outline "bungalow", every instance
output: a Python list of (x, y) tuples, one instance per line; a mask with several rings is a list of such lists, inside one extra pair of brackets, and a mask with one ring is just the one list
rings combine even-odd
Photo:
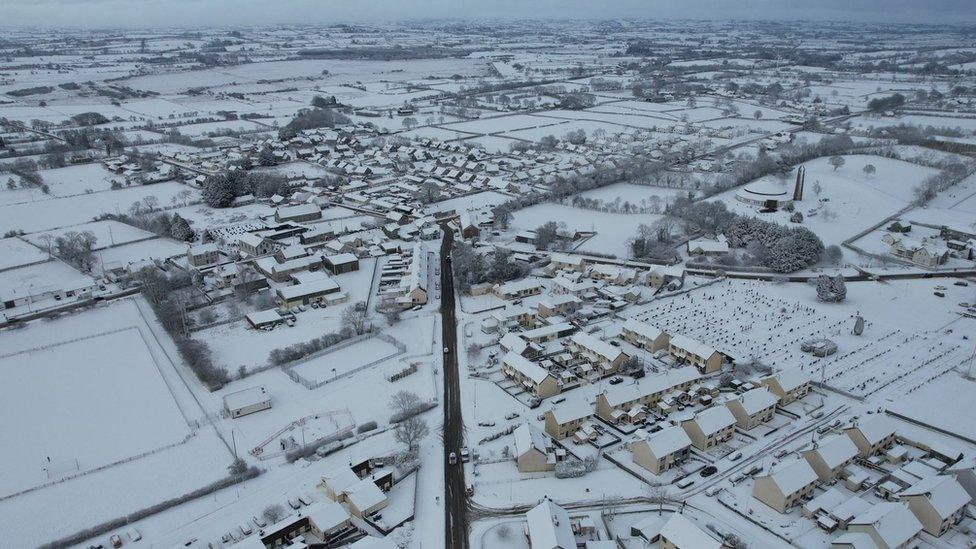
[(730, 246), (723, 236), (716, 240), (710, 240), (704, 239), (692, 240), (687, 243), (687, 251), (689, 255), (699, 255), (710, 256), (727, 254), (730, 250)]
[(728, 408), (721, 406), (713, 406), (695, 415), (693, 419), (682, 421), (681, 426), (687, 432), (695, 447), (704, 452), (731, 438), (737, 421)]
[(784, 406), (790, 403), (803, 398), (811, 391), (811, 381), (799, 369), (783, 370), (775, 375), (760, 379), (761, 384), (766, 387), (775, 395), (779, 398), (779, 404)]
[(547, 498), (526, 513), (526, 536), (527, 534), (530, 549), (577, 549), (576, 541), (571, 522), (567, 511)]
[(521, 355), (514, 352), (508, 352), (502, 359), (501, 370), (503, 374), (522, 386), (538, 398), (546, 398), (557, 394), (561, 391), (557, 380), (544, 368), (530, 361)]
[(220, 251), (216, 244), (212, 243), (208, 243), (190, 247), (187, 252), (187, 259), (189, 264), (194, 267), (201, 267), (216, 264), (220, 258)]
[(568, 344), (569, 349), (579, 358), (583, 358), (600, 369), (602, 374), (609, 374), (617, 371), (621, 365), (629, 359), (628, 355), (623, 352), (620, 348), (586, 333), (579, 332), (573, 335)]
[(334, 275), (351, 272), (359, 270), (359, 260), (354, 254), (348, 253), (332, 255), (324, 256), (322, 260), (325, 267)]
[(527, 278), (527, 279), (509, 282), (495, 286), (493, 293), (498, 297), (502, 299), (509, 300), (519, 299), (533, 295), (541, 294), (542, 286), (537, 280)]
[(338, 284), (332, 279), (323, 279), (315, 282), (282, 287), (278, 288), (276, 292), (276, 301), (280, 306), (291, 308), (301, 305), (309, 305), (315, 302), (321, 303), (327, 300), (325, 296), (339, 292), (340, 288)]
[(896, 434), (894, 424), (887, 416), (876, 415), (866, 420), (853, 425), (844, 430), (857, 447), (860, 457), (865, 458), (876, 454), (893, 445), (896, 439)]
[(580, 401), (571, 403), (564, 403), (546, 412), (545, 419), (545, 431), (556, 440), (561, 440), (575, 433), (581, 428), (584, 422), (590, 419), (594, 415), (592, 410), (585, 402)]
[(860, 533), (867, 534), (878, 549), (904, 549), (912, 546), (914, 541), (922, 531), (922, 525), (906, 504), (891, 502), (880, 502), (852, 520), (848, 526), (848, 533)]
[(723, 361), (723, 356), (713, 348), (690, 337), (680, 334), (669, 337), (668, 352), (681, 362), (686, 362), (696, 366), (703, 375), (715, 372), (721, 369)]
[(842, 474), (845, 468), (854, 461), (858, 454), (858, 449), (846, 434), (839, 434), (826, 439), (810, 450), (803, 452), (803, 456), (815, 471), (822, 482), (830, 482)]
[(302, 222), (321, 219), (322, 213), (318, 205), (311, 203), (306, 203), (292, 206), (280, 207), (276, 209), (275, 217), (276, 221), (281, 222), (287, 221)]
[(776, 409), (779, 399), (767, 389), (760, 387), (745, 392), (739, 398), (727, 401), (726, 405), (735, 418), (739, 428), (749, 430), (772, 419)]
[(922, 524), (924, 530), (933, 536), (940, 537), (961, 520), (968, 505), (971, 500), (970, 496), (958, 481), (954, 477), (946, 475), (938, 475), (924, 479), (899, 493), (899, 500), (908, 504), (909, 508)]
[(722, 542), (716, 539), (706, 531), (680, 513), (675, 512), (660, 530), (658, 548), (663, 549), (721, 549), (726, 546)]
[(380, 489), (372, 478), (366, 477), (347, 489), (345, 499), (351, 514), (361, 519), (387, 506), (388, 504), (388, 499), (385, 493)]
[(555, 253), (550, 255), (550, 263), (548, 267), (551, 271), (560, 270), (583, 272), (586, 267), (586, 261), (583, 257), (567, 254)]
[(635, 318), (630, 318), (625, 323), (621, 332), (621, 337), (626, 341), (636, 346), (650, 351), (655, 352), (661, 349), (667, 348), (669, 339), (668, 334), (655, 326), (650, 325)]
[(752, 496), (780, 513), (785, 513), (805, 497), (811, 494), (818, 479), (817, 474), (805, 459), (796, 459), (768, 475), (756, 477)]
[(523, 423), (516, 428), (513, 433), (513, 452), (518, 471), (524, 473), (550, 471), (554, 469), (557, 461), (557, 453), (551, 440), (542, 432), (527, 423)]
[(688, 456), (692, 442), (683, 428), (679, 426), (671, 426), (630, 444), (629, 448), (634, 462), (657, 475), (684, 461)]

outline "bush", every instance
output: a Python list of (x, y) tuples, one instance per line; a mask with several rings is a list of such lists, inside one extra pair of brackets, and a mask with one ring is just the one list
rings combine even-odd
[(274, 365), (278, 366), (286, 364), (300, 359), (337, 344), (352, 337), (355, 334), (351, 330), (347, 331), (329, 333), (305, 342), (296, 343), (287, 347), (272, 350), (269, 354), (269, 362)]

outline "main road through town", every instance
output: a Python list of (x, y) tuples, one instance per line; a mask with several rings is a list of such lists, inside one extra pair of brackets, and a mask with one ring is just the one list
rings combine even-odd
[[(452, 549), (465, 549), (469, 548), (466, 491), (464, 475), (464, 466), (460, 454), (460, 450), (464, 444), (464, 428), (462, 416), (458, 358), (457, 331), (457, 323), (455, 313), (455, 296), (450, 257), (454, 239), (454, 231), (445, 223), (441, 225), (444, 235), (442, 242), (440, 270), (441, 302), (444, 386), (444, 420), (443, 431), (445, 474), (445, 525), (446, 547)], [(448, 458), (451, 452), (457, 452), (457, 464), (451, 464)]]

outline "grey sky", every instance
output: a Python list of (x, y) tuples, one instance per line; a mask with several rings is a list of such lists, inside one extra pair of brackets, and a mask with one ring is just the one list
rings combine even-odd
[(797, 19), (886, 22), (976, 23), (976, 0), (591, 0), (0, 0), (0, 26), (70, 26), (93, 27), (124, 26), (136, 27), (167, 26), (253, 25), (300, 23), (323, 24), (338, 22), (371, 22), (413, 18), (684, 18), (729, 19)]

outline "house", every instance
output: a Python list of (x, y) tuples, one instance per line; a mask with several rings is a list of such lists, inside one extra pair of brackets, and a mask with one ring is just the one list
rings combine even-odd
[(780, 467), (773, 473), (755, 478), (753, 493), (753, 497), (781, 513), (785, 513), (805, 497), (810, 495), (818, 479), (817, 474), (805, 459), (798, 458)]
[(865, 458), (879, 453), (894, 444), (896, 439), (895, 427), (893, 421), (886, 416), (878, 414), (873, 416), (866, 420), (859, 422), (844, 430), (857, 447), (860, 457)]
[(972, 499), (963, 487), (953, 476), (945, 475), (938, 475), (923, 479), (901, 492), (898, 497), (900, 501), (907, 503), (909, 508), (922, 524), (924, 531), (939, 538), (962, 519), (966, 508)]
[(703, 374), (713, 373), (721, 369), (724, 357), (713, 348), (690, 337), (680, 334), (669, 337), (668, 352), (679, 361), (692, 364)]
[(679, 426), (671, 426), (630, 444), (629, 449), (634, 462), (657, 475), (684, 461), (688, 457), (690, 447), (692, 443), (684, 429)]
[(592, 410), (585, 402), (577, 401), (563, 403), (546, 412), (545, 419), (545, 431), (556, 440), (561, 440), (575, 433), (581, 428), (584, 422), (588, 420), (594, 415)]
[(322, 213), (318, 205), (313, 203), (307, 203), (292, 206), (280, 207), (276, 209), (275, 218), (277, 222), (293, 221), (294, 222), (303, 222), (321, 219)]
[(325, 494), (330, 499), (337, 502), (344, 502), (346, 497), (347, 490), (351, 487), (361, 481), (359, 477), (349, 466), (342, 466), (327, 472), (321, 476), (321, 482), (317, 485)]
[(194, 267), (201, 267), (216, 264), (220, 259), (220, 251), (216, 244), (212, 243), (208, 243), (190, 247), (187, 252), (187, 259), (189, 264)]
[(550, 471), (554, 469), (557, 461), (556, 451), (552, 442), (545, 434), (527, 423), (523, 423), (516, 428), (513, 433), (513, 452), (518, 471), (525, 473)]
[(573, 295), (564, 294), (562, 295), (548, 296), (539, 301), (537, 305), (538, 316), (545, 318), (552, 316), (567, 316), (573, 313), (579, 309), (583, 303), (581, 299)]
[(641, 538), (647, 543), (652, 543), (658, 540), (661, 530), (666, 522), (663, 519), (655, 515), (650, 515), (631, 525), (630, 531), (631, 537), (637, 537)]
[(682, 421), (681, 426), (687, 433), (695, 447), (703, 451), (710, 449), (731, 438), (737, 421), (727, 407), (718, 405), (697, 413), (693, 419)]
[(656, 327), (641, 321), (635, 318), (630, 318), (625, 323), (621, 332), (621, 338), (635, 346), (654, 352), (668, 347), (669, 335), (662, 330)]
[(462, 239), (474, 239), (478, 238), (480, 234), (480, 230), (471, 212), (464, 210), (459, 213), (459, 228)]
[(411, 261), (407, 276), (402, 279), (399, 287), (402, 296), (397, 302), (404, 307), (409, 307), (426, 304), (428, 300), (427, 284), (428, 280), (428, 255), (426, 245), (418, 243), (412, 251)]
[(305, 284), (298, 284), (291, 286), (279, 287), (276, 291), (276, 302), (281, 306), (288, 308), (297, 307), (301, 305), (309, 305), (313, 303), (322, 303), (327, 301), (325, 296), (339, 292), (340, 288), (338, 284), (330, 278), (329, 278)]
[(351, 521), (349, 513), (342, 505), (334, 501), (328, 501), (324, 502), (317, 502), (304, 511), (309, 520), (310, 531), (318, 538), (324, 541), (328, 540), (334, 535), (351, 526)]
[(737, 398), (726, 402), (726, 406), (735, 418), (739, 428), (749, 430), (772, 419), (774, 415), (779, 399), (766, 388), (760, 387), (745, 392)]
[(837, 434), (816, 444), (813, 449), (803, 452), (802, 455), (816, 472), (821, 482), (829, 482), (841, 475), (845, 467), (854, 461), (858, 454), (858, 448), (846, 434)]
[(332, 255), (324, 256), (322, 259), (324, 266), (334, 275), (351, 272), (359, 270), (359, 260), (354, 254), (348, 253)]
[(945, 245), (933, 243), (928, 238), (916, 239), (887, 233), (882, 238), (882, 242), (889, 246), (889, 253), (897, 257), (908, 260), (917, 265), (924, 267), (933, 268), (943, 264), (948, 260), (949, 250)]
[(543, 343), (561, 338), (571, 334), (576, 331), (576, 327), (572, 324), (568, 322), (561, 322), (559, 323), (551, 324), (525, 331), (520, 334), (522, 338), (531, 343)]
[(273, 243), (268, 239), (256, 234), (250, 233), (245, 233), (237, 236), (237, 240), (236, 245), (239, 251), (247, 255), (254, 256), (261, 256), (269, 254), (273, 251), (274, 247)]
[(800, 399), (807, 395), (811, 389), (811, 381), (799, 369), (783, 370), (775, 375), (760, 379), (761, 384), (766, 387), (775, 395), (779, 398), (779, 404), (783, 406)]
[(388, 500), (386, 494), (380, 489), (372, 478), (366, 477), (347, 489), (345, 500), (352, 515), (359, 518), (364, 518), (388, 505)]
[(526, 531), (530, 549), (577, 549), (576, 541), (571, 522), (567, 511), (546, 497), (541, 503), (526, 513)]
[(682, 265), (674, 265), (672, 266), (654, 266), (645, 274), (645, 283), (650, 286), (658, 288), (667, 284), (673, 280), (677, 280), (683, 278), (685, 274), (684, 269)]
[(579, 358), (583, 358), (597, 367), (604, 375), (616, 372), (623, 363), (630, 359), (620, 348), (586, 333), (578, 332), (572, 336), (567, 347)]
[(596, 406), (597, 414), (603, 419), (610, 422), (615, 422), (635, 405), (652, 406), (659, 402), (667, 394), (676, 390), (686, 390), (701, 377), (696, 368), (690, 366), (670, 370), (660, 375), (644, 377), (631, 384), (623, 384), (612, 386), (597, 395)]
[(231, 418), (237, 418), (260, 411), (271, 408), (271, 395), (264, 386), (257, 386), (227, 394), (223, 397), (224, 409)]
[(561, 391), (557, 380), (546, 369), (514, 352), (508, 352), (502, 359), (501, 369), (502, 373), (526, 389), (538, 398), (546, 398), (557, 394)]
[(550, 263), (548, 267), (551, 271), (560, 270), (583, 272), (586, 268), (586, 261), (583, 257), (566, 254), (554, 253), (550, 257)]
[(720, 549), (724, 547), (723, 542), (715, 539), (706, 531), (680, 513), (675, 512), (660, 530), (658, 549)]
[(529, 296), (541, 294), (542, 289), (542, 285), (537, 281), (533, 279), (521, 279), (523, 280), (513, 281), (498, 285), (493, 289), (493, 293), (499, 298), (507, 300), (521, 299)]
[(906, 504), (891, 502), (880, 502), (851, 521), (848, 526), (848, 533), (860, 533), (867, 534), (878, 549), (904, 549), (910, 547), (922, 530), (922, 525)]
[(727, 254), (730, 250), (730, 246), (723, 236), (716, 240), (712, 240), (702, 239), (692, 240), (687, 243), (687, 251), (689, 255), (696, 255), (711, 256)]

